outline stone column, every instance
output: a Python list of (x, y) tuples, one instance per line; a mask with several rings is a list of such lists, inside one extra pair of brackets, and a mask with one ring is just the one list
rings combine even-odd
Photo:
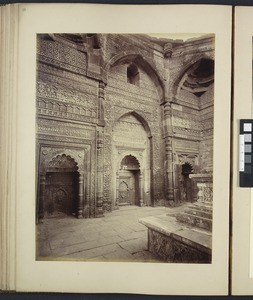
[(164, 127), (165, 147), (165, 158), (166, 178), (166, 182), (167, 186), (166, 191), (166, 197), (170, 204), (175, 201), (174, 196), (174, 174), (173, 153), (173, 138), (172, 117), (172, 113), (171, 102), (166, 102), (164, 106), (164, 119), (165, 125), (164, 123), (165, 129)]
[(143, 201), (144, 203), (143, 198), (143, 192), (144, 188), (143, 183), (143, 174), (141, 170), (140, 172), (139, 177), (139, 181), (140, 197), (140, 201), (139, 199), (140, 206), (143, 206)]
[(96, 217), (103, 217), (103, 181), (104, 177), (103, 160), (103, 132), (101, 127), (97, 132), (97, 186), (96, 213)]
[(84, 176), (81, 172), (79, 175), (79, 185), (78, 202), (78, 218), (83, 218), (83, 214), (84, 198)]
[(118, 209), (119, 203), (119, 172), (116, 172), (116, 197), (115, 204), (115, 208)]
[(105, 91), (105, 83), (101, 81), (99, 82), (98, 97), (98, 125), (101, 126), (105, 126), (104, 113), (104, 105)]
[(40, 189), (39, 200), (39, 204), (38, 217), (40, 223), (43, 218), (44, 218), (44, 210), (45, 194), (45, 190), (46, 178), (46, 174), (44, 173), (40, 173), (39, 179), (40, 183)]

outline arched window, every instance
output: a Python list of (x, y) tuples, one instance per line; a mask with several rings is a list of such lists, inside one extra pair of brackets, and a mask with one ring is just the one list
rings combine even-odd
[(131, 84), (133, 84), (139, 86), (139, 81), (140, 77), (139, 75), (139, 71), (136, 65), (132, 64), (127, 67), (127, 82)]

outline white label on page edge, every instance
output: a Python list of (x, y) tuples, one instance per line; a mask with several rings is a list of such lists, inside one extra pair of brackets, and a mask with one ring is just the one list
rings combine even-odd
[(252, 124), (250, 123), (244, 123), (244, 132), (251, 132), (252, 130)]
[(245, 163), (244, 158), (245, 155), (244, 150), (245, 152), (244, 146), (245, 142), (244, 141), (244, 135), (240, 135), (240, 140), (239, 155), (239, 168), (240, 172), (244, 172), (244, 167)]

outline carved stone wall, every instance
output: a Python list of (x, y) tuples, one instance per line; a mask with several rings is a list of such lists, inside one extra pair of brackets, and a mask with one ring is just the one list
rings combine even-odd
[[(134, 170), (140, 170), (142, 177), (142, 182), (140, 182), (139, 177), (141, 176), (134, 176), (138, 179), (136, 185), (141, 190), (138, 194), (143, 196), (141, 200), (144, 201), (140, 204), (145, 205), (150, 205), (150, 191), (151, 187), (150, 176), (150, 161), (151, 157), (150, 148), (150, 142), (148, 136), (148, 132), (146, 132), (140, 120), (136, 119), (138, 118), (132, 114), (128, 114), (120, 118), (114, 125), (113, 130), (112, 153), (111, 152), (112, 168), (113, 172), (111, 177), (112, 181), (112, 196), (115, 201), (111, 204), (115, 206), (117, 199), (117, 194), (114, 193), (117, 189), (117, 176), (122, 169), (122, 163), (126, 157), (133, 157), (138, 163), (138, 167)], [(141, 199), (137, 199), (136, 203)], [(124, 132), (124, 135), (121, 133)]]
[(149, 242), (149, 251), (162, 258), (164, 261), (172, 263), (197, 263), (195, 262), (202, 263), (211, 263), (211, 258), (210, 249), (205, 249), (205, 247), (199, 247), (199, 250), (194, 244), (194, 246), (190, 244), (189, 240), (176, 238), (175, 239), (174, 235), (168, 236), (157, 231), (153, 230), (149, 228), (148, 232)]
[[(145, 205), (157, 205), (180, 200), (180, 188), (181, 164), (191, 163), (194, 172), (212, 172), (213, 130), (213, 85), (200, 96), (188, 90), (185, 81), (191, 86), (188, 71), (202, 59), (214, 59), (214, 37), (207, 37), (185, 41), (160, 40), (147, 35), (113, 34), (38, 34), (37, 53), (37, 98), (36, 102), (37, 116), (38, 173), (46, 173), (48, 162), (56, 155), (68, 155), (74, 159), (85, 184), (83, 217), (98, 217), (115, 208), (117, 170), (124, 155), (133, 155), (140, 163), (139, 184), (144, 186), (139, 189)], [(138, 80), (133, 81), (129, 80), (128, 67), (132, 64), (138, 75)], [(43, 176), (41, 183), (45, 181)]]
[[(127, 82), (127, 64), (117, 65), (110, 70), (106, 89), (105, 110), (105, 120), (106, 124), (105, 129), (108, 135), (106, 146), (108, 152), (105, 156), (105, 163), (110, 175), (112, 171), (111, 152), (113, 145), (113, 141), (109, 137), (119, 117), (132, 112), (139, 116), (140, 123), (143, 123), (142, 127), (146, 127), (146, 138), (149, 139), (150, 147), (148, 160), (148, 164), (151, 165), (150, 171), (152, 175), (151, 181), (151, 188), (146, 190), (151, 196), (153, 204), (156, 204), (164, 200), (164, 184), (163, 155), (162, 134), (161, 130), (162, 126), (162, 111), (158, 94), (155, 84), (153, 83), (148, 74), (139, 67), (138, 69), (140, 77), (139, 85), (131, 84)], [(135, 127), (136, 131), (132, 131), (132, 138), (124, 148), (138, 148), (140, 140), (136, 124), (132, 123)], [(113, 186), (111, 176), (105, 175), (105, 190)]]
[(66, 70), (86, 75), (86, 71), (87, 63), (85, 54), (70, 46), (59, 42), (50, 40), (49, 38), (41, 40), (42, 39), (38, 38), (37, 48), (38, 60), (44, 63), (56, 66)]
[(202, 171), (204, 172), (208, 172), (212, 173), (213, 169), (213, 143), (214, 113), (214, 85), (212, 85), (206, 93), (202, 95), (200, 102), (201, 106), (201, 111), (200, 115), (202, 128), (202, 138), (200, 144), (200, 159), (201, 159), (200, 163), (202, 167)]

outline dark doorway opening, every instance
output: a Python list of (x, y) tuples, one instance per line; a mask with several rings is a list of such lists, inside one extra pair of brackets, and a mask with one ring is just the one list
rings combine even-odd
[(45, 204), (44, 209), (45, 213), (45, 217), (51, 217), (76, 216), (78, 208), (78, 179), (79, 175), (78, 172), (48, 172), (46, 175), (45, 198)]
[(138, 161), (135, 157), (131, 155), (128, 155), (123, 158), (121, 162), (121, 166), (119, 172), (118, 183), (117, 187), (118, 203), (119, 206), (126, 205), (140, 205), (140, 166)]
[(191, 164), (187, 162), (182, 165), (182, 175), (183, 179), (182, 183), (183, 191), (183, 200), (187, 202), (193, 202), (194, 197), (193, 192), (193, 184), (192, 179), (189, 178), (189, 175), (193, 173), (193, 168)]

